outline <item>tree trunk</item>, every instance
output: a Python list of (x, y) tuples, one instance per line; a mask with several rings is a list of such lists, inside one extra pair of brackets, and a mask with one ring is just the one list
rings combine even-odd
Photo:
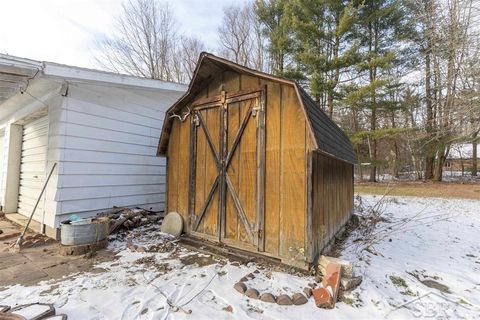
[[(428, 48), (426, 49), (425, 62), (425, 79), (426, 101), (426, 109), (427, 116), (426, 129), (428, 136), (429, 140), (431, 136), (433, 131), (433, 100), (431, 86), (431, 63), (430, 59), (431, 55), (431, 48), (430, 41), (428, 41)], [(432, 143), (428, 142), (425, 147), (425, 172), (424, 176), (425, 180), (431, 180), (434, 175), (434, 162), (435, 158), (432, 151)]]
[(477, 153), (477, 139), (478, 131), (474, 133), (474, 138), (472, 144), (472, 168), (471, 175), (473, 176), (477, 176), (478, 167), (477, 166), (477, 162), (478, 158)]

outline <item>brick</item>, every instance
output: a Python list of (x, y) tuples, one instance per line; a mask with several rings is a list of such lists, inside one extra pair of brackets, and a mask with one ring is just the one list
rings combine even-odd
[(354, 276), (353, 271), (353, 265), (351, 262), (337, 258), (322, 255), (319, 260), (318, 267), (318, 269), (323, 276), (325, 276), (327, 272), (327, 270), (328, 264), (332, 263), (336, 263), (341, 265), (341, 276), (350, 278)]
[(332, 297), (331, 296), (327, 289), (322, 287), (323, 288), (317, 288), (312, 290), (312, 292), (315, 302), (316, 306), (320, 308), (325, 308), (330, 309), (334, 306)]
[(327, 265), (326, 271), (326, 275), (323, 280), (322, 284), (324, 288), (331, 288), (333, 304), (337, 301), (338, 293), (340, 286), (341, 265), (337, 263), (332, 262)]
[(340, 280), (341, 286), (342, 289), (346, 291), (352, 290), (353, 289), (360, 285), (362, 281), (362, 277), (360, 276), (356, 276), (358, 277), (348, 278), (343, 278)]

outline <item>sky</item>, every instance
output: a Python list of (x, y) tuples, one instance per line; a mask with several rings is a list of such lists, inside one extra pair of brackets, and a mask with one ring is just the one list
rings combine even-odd
[[(9, 54), (25, 58), (43, 61), (48, 61), (90, 68), (99, 68), (94, 58), (97, 48), (95, 44), (107, 34), (111, 34), (114, 28), (116, 18), (121, 12), (121, 4), (123, 0), (0, 0), (0, 53)], [(245, 2), (245, 0), (172, 0), (167, 1), (174, 12), (179, 23), (182, 33), (200, 38), (207, 46), (212, 51), (218, 42), (217, 29), (222, 19), (222, 11), (224, 7)]]

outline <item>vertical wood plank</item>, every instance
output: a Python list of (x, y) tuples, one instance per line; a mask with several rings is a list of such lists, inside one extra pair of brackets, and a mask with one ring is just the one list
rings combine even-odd
[(280, 178), (281, 166), (280, 168), (281, 134), (281, 96), (282, 98), (281, 84), (267, 81), (262, 81), (261, 85), (267, 85), (266, 109), (265, 116), (265, 133), (266, 137), (265, 156), (266, 167), (265, 180), (265, 251), (277, 256), (279, 252), (280, 222), (280, 206), (281, 198), (280, 189), (281, 183)]
[(284, 108), (282, 116), (282, 152), (283, 166), (281, 170), (283, 176), (282, 189), (281, 211), (283, 220), (281, 224), (282, 233), (280, 247), (280, 254), (288, 258), (296, 260), (301, 260), (305, 256), (304, 239), (304, 228), (306, 183), (305, 178), (305, 119), (298, 100), (295, 90), (292, 86), (284, 85), (282, 91), (282, 99), (284, 99)]
[(179, 150), (178, 146), (179, 138), (179, 129), (176, 121), (174, 121), (172, 127), (168, 148), (168, 158), (169, 165), (167, 174), (168, 176), (167, 197), (168, 199), (167, 201), (168, 205), (167, 212), (177, 211), (178, 207), (178, 156)]

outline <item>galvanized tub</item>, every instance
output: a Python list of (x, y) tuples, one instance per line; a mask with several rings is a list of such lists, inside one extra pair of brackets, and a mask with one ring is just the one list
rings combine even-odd
[(77, 221), (66, 221), (61, 223), (61, 244), (69, 246), (74, 245), (80, 245), (91, 244), (96, 243), (103, 240), (108, 236), (109, 224), (109, 219), (105, 217), (100, 218), (84, 219)]

